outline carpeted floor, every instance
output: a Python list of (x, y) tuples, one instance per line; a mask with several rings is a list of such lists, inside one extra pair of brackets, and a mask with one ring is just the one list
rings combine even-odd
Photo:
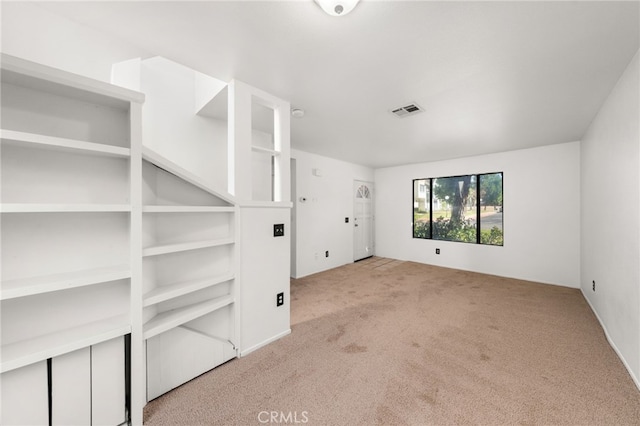
[(440, 425), (461, 424), (494, 425), (640, 425), (640, 393), (606, 340), (601, 327), (578, 290), (381, 258), (373, 258), (291, 282), (292, 334), (241, 359), (233, 360), (149, 403), (145, 409), (146, 425), (228, 425), (293, 424), (324, 425)]

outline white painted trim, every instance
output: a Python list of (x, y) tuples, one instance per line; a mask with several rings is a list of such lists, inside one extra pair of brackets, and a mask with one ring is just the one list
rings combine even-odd
[(247, 355), (254, 351), (271, 343), (291, 333), (291, 329), (289, 329), (265, 340), (262, 342), (247, 349), (240, 351), (238, 357), (242, 357)]
[(294, 203), (290, 202), (284, 201), (279, 202), (265, 201), (244, 201), (239, 203), (239, 207), (242, 208), (292, 208)]
[(634, 375), (632, 370), (627, 362), (611, 338), (605, 325), (598, 314), (591, 302), (586, 296), (583, 289), (580, 288), (581, 293), (599, 322), (610, 345), (618, 356), (621, 361), (627, 370), (638, 390), (640, 390), (640, 379)]

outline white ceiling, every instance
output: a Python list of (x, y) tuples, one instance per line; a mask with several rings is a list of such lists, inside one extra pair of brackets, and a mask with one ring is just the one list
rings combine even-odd
[[(347, 17), (329, 17), (311, 0), (294, 1), (104, 2), (37, 3), (43, 8), (116, 37), (143, 50), (181, 63), (222, 80), (238, 79), (287, 100), (307, 112), (303, 119), (292, 118), (292, 146), (302, 150), (374, 167), (440, 160), (580, 140), (602, 103), (640, 46), (640, 2), (504, 2), (362, 1)], [(397, 118), (388, 111), (411, 102), (419, 103), (426, 112), (405, 118)]]

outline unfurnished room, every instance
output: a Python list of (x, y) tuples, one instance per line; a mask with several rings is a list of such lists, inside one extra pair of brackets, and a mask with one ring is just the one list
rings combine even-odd
[(164, 426), (297, 424), (320, 425), (640, 425), (640, 1), (405, 1), (399, 0), (1, 1), (0, 114), (0, 425)]

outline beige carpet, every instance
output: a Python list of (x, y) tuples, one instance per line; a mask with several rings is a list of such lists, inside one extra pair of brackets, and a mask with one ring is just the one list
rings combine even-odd
[(602, 329), (578, 290), (539, 284), (388, 259), (374, 258), (291, 282), (292, 334), (242, 359), (233, 360), (149, 403), (144, 411), (146, 425), (256, 425), (269, 423), (323, 425), (438, 425), (461, 424), (496, 425), (640, 425), (640, 393), (605, 338)]

